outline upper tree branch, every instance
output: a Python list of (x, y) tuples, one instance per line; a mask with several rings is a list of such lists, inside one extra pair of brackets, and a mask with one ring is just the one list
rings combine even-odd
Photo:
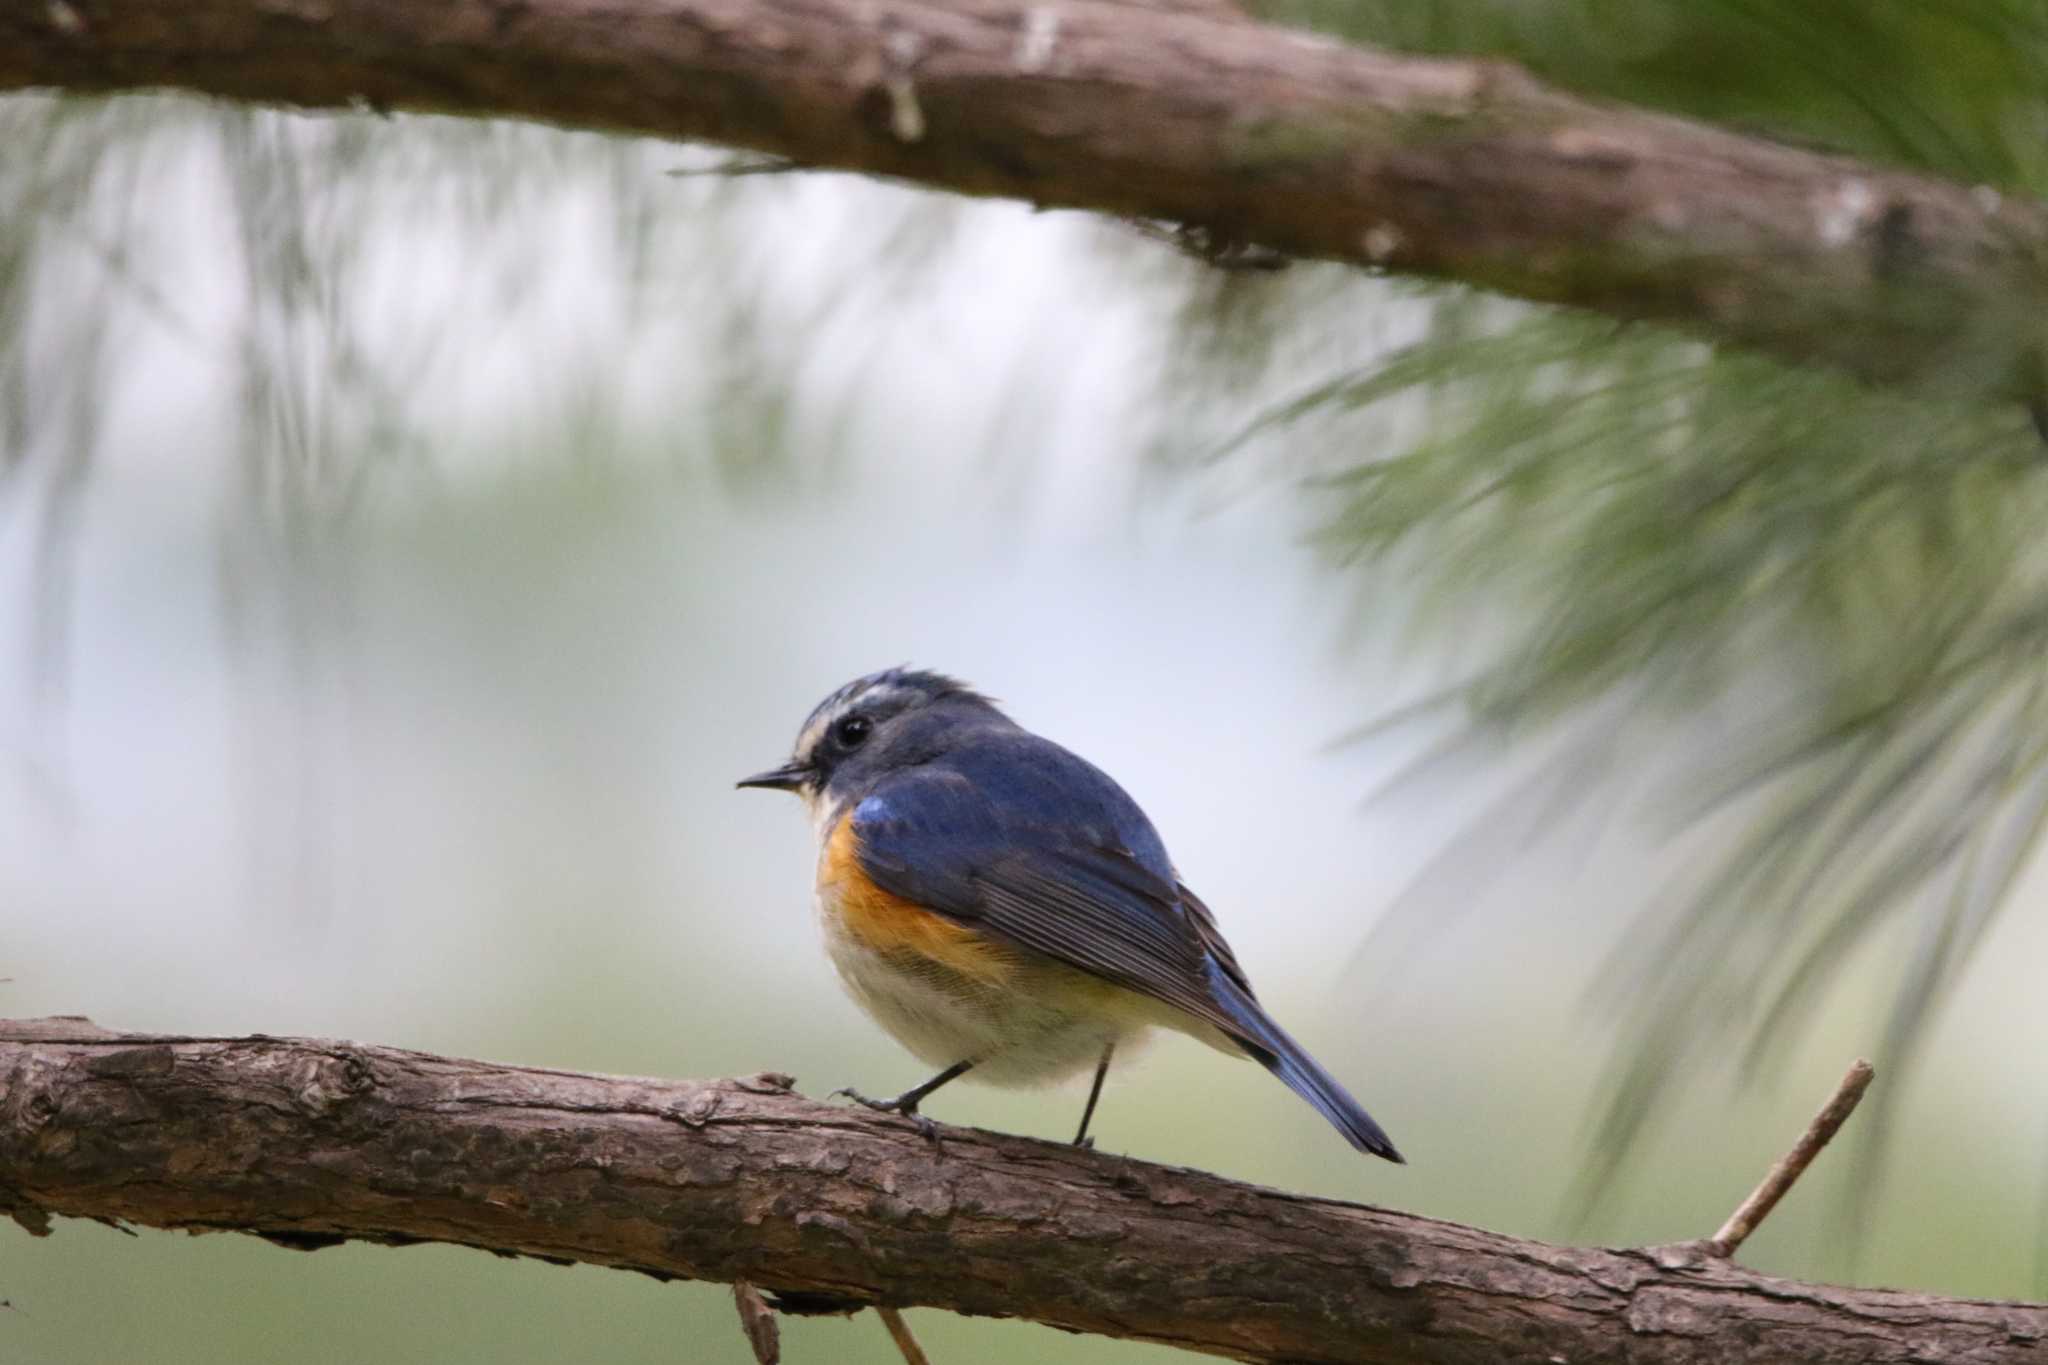
[(2036, 400), (2048, 392), (2048, 217), (2038, 202), (1861, 164), (1558, 93), (1504, 63), (1402, 57), (1176, 5), (1088, 0), (160, 0), (0, 0), (0, 85), (102, 90), (163, 86), (312, 107), (349, 104), (522, 118), (747, 146), (801, 162), (899, 176), (954, 190), (1201, 225), (1215, 238), (1461, 281), (1631, 319), (1657, 319), (1799, 361), (1823, 361), (1868, 379), (1961, 395)]
[(782, 1078), (670, 1083), (497, 1066), (351, 1043), (293, 1039), (201, 1039), (110, 1034), (77, 1020), (0, 1021), (0, 1207), (35, 1231), (60, 1214), (167, 1227), (241, 1230), (304, 1247), (349, 1238), (395, 1243), (428, 1240), (682, 1276), (1009, 1317), (1259, 1361), (1457, 1365), (1835, 1363), (2018, 1365), (2043, 1358), (2048, 1308), (1804, 1284), (1758, 1275), (1693, 1250), (1619, 1251), (1555, 1247), (1363, 1206), (1291, 1196), (1209, 1176), (1025, 1139), (955, 1129), (935, 1148), (902, 1122), (795, 1096)]

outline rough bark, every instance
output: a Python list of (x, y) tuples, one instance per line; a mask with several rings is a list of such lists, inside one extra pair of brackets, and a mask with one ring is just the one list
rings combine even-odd
[(107, 1033), (81, 1020), (0, 1021), (0, 1209), (39, 1233), (56, 1214), (171, 1228), (244, 1231), (293, 1246), (436, 1241), (674, 1277), (749, 1282), (768, 1290), (1010, 1317), (1256, 1361), (1461, 1365), (1835, 1363), (2019, 1365), (2048, 1355), (2048, 1307), (1804, 1284), (1755, 1274), (1691, 1249), (1603, 1250), (1552, 1246), (1369, 1207), (1298, 1197), (1205, 1175), (1031, 1140), (952, 1128), (932, 1147), (901, 1121), (800, 1098), (783, 1077), (670, 1083), (500, 1066), (346, 1042), (274, 1038), (181, 1038)]
[(0, 86), (104, 90), (167, 86), (249, 100), (490, 115), (719, 142), (960, 191), (1200, 225), (1214, 239), (1464, 281), (1524, 297), (1682, 325), (1705, 336), (1945, 394), (2033, 401), (2048, 392), (2048, 212), (2032, 200), (1910, 175), (1560, 94), (1505, 63), (1402, 57), (1156, 0), (93, 0), (0, 0)]

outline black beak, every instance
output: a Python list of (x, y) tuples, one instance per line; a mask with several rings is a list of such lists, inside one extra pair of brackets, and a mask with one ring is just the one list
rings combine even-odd
[(784, 791), (798, 791), (811, 776), (811, 770), (803, 764), (793, 761), (782, 767), (761, 772), (745, 778), (736, 783), (736, 788), (760, 788)]

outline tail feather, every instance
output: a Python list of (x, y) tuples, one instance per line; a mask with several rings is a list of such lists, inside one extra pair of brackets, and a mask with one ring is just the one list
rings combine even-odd
[(1340, 1083), (1326, 1071), (1266, 1013), (1249, 992), (1212, 964), (1210, 979), (1212, 998), (1235, 1026), (1238, 1039), (1256, 1059), (1339, 1130), (1356, 1149), (1398, 1163), (1406, 1163), (1385, 1132)]

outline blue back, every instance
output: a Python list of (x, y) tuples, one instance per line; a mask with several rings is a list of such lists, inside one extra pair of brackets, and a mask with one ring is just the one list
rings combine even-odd
[(1210, 974), (1218, 967), (1248, 994), (1248, 985), (1205, 908), (1180, 885), (1158, 833), (1133, 800), (1105, 773), (1056, 744), (1010, 726), (963, 735), (928, 762), (884, 776), (852, 813), (862, 870), (885, 890), (1008, 941), (1177, 1006), (1236, 1035), (1242, 1028), (1214, 999)]

